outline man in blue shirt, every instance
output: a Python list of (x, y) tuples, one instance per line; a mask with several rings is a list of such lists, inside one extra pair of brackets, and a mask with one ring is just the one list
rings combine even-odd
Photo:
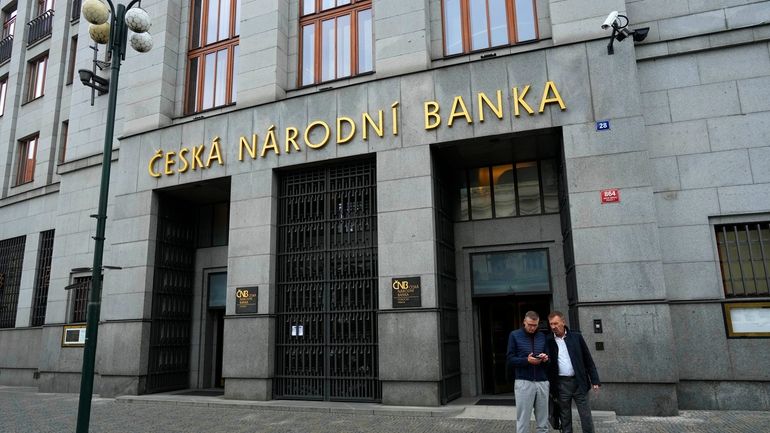
[(515, 378), (514, 389), (517, 414), (516, 433), (529, 433), (529, 421), (534, 406), (537, 429), (537, 433), (545, 433), (549, 432), (548, 421), (548, 392), (549, 388), (545, 366), (549, 361), (545, 348), (545, 335), (538, 332), (539, 316), (535, 311), (527, 311), (521, 328), (510, 333), (507, 352), (507, 362), (515, 367)]

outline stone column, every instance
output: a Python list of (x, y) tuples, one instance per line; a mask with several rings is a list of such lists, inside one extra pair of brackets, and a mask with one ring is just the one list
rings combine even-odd
[[(672, 415), (677, 413), (676, 385), (678, 374), (674, 358), (671, 320), (663, 275), (662, 260), (651, 175), (652, 165), (648, 149), (633, 45), (629, 43), (615, 44), (615, 55), (607, 55), (605, 40), (554, 48), (547, 53), (549, 77), (565, 88), (577, 90), (567, 111), (554, 113), (554, 124), (563, 124), (564, 152), (569, 203), (571, 236), (564, 248), (572, 242), (574, 253), (574, 282), (569, 298), (571, 326), (579, 324), (597, 363), (602, 381), (606, 384), (593, 405), (594, 409), (610, 408), (618, 413)], [(620, 189), (620, 202), (601, 204), (600, 190), (610, 188)], [(595, 121), (610, 119), (610, 130), (597, 131)], [(603, 333), (594, 333), (594, 320), (601, 320)], [(603, 342), (603, 351), (596, 346)]]
[[(439, 316), (437, 308), (434, 222), (433, 217), (433, 193), (429, 145), (382, 151), (377, 154), (378, 244), (379, 276), (379, 304), (378, 327), (379, 349), (379, 376), (382, 383), (382, 400), (384, 404), (432, 406), (440, 405), (440, 374)], [(399, 277), (421, 277), (421, 306), (412, 308), (394, 308), (392, 301), (392, 279)]]
[[(240, 37), (237, 69), (234, 73), (237, 84), (237, 105), (246, 106), (274, 101), (284, 96), (287, 85), (288, 38), (289, 32), (289, 0), (243, 0), (241, 4)], [(297, 17), (299, 13), (293, 13), (291, 17)], [(294, 8), (297, 2), (291, 2)]]
[[(232, 399), (267, 400), (272, 397), (272, 379), (274, 375), (275, 347), (275, 319), (268, 314), (274, 312), (275, 250), (276, 238), (274, 179), (272, 170), (268, 167), (261, 170), (233, 175), (231, 184), (230, 237), (228, 249), (228, 283), (223, 350), (223, 376), (225, 380), (225, 397)], [(236, 288), (257, 286), (257, 314), (236, 314), (235, 309)]]

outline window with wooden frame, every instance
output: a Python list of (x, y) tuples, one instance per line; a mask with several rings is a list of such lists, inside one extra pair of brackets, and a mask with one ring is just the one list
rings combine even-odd
[(54, 10), (54, 0), (37, 0), (37, 5), (36, 9), (37, 13), (36, 16), (39, 16), (50, 10)]
[(0, 77), (0, 116), (4, 116), (4, 109), (6, 101), (7, 88), (8, 82), (8, 76)]
[(35, 134), (19, 141), (17, 161), (17, 173), (15, 186), (27, 183), (32, 182), (34, 178), (35, 165), (36, 161), (36, 155), (39, 139), (39, 135)]
[(3, 23), (2, 38), (5, 38), (9, 36), (13, 36), (15, 32), (15, 23), (17, 15), (17, 8), (16, 4), (14, 4), (3, 10)]
[(373, 71), (373, 44), (371, 0), (302, 0), (300, 10), (300, 54), (298, 83), (300, 87), (365, 73)]
[(240, 20), (240, 0), (191, 0), (191, 23), (188, 52), (185, 105), (185, 113), (189, 114), (217, 107), (229, 105), (236, 101), (237, 85), (234, 75), (237, 69)]
[(444, 39), (444, 54), (448, 56), (482, 50), (500, 46), (511, 45), (522, 42), (536, 40), (538, 36), (537, 19), (535, 0), (442, 0), (443, 33)]
[(47, 53), (33, 60), (28, 63), (28, 77), (27, 96), (26, 101), (28, 102), (43, 96), (44, 94), (45, 79), (47, 67), (48, 54)]

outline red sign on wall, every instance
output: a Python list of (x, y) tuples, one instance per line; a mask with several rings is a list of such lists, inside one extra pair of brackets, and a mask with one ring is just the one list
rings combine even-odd
[(609, 203), (620, 202), (620, 195), (618, 189), (608, 189), (600, 191), (601, 197), (601, 204)]

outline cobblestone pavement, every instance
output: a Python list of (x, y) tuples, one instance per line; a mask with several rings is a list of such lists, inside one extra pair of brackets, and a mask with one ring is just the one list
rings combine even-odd
[[(385, 433), (434, 432), (514, 432), (514, 421), (460, 418), (456, 417), (423, 417), (279, 411), (252, 407), (201, 407), (171, 402), (129, 403), (108, 399), (95, 398), (92, 405), (91, 432), (251, 432), (312, 433), (381, 432)], [(74, 432), (78, 401), (76, 394), (41, 394), (30, 388), (0, 387), (0, 432)], [(682, 411), (680, 416), (663, 418), (653, 417), (617, 417), (617, 421), (597, 425), (597, 431), (610, 433), (641, 432), (676, 432), (723, 433), (746, 432), (757, 433), (770, 432), (770, 412), (710, 411)]]

